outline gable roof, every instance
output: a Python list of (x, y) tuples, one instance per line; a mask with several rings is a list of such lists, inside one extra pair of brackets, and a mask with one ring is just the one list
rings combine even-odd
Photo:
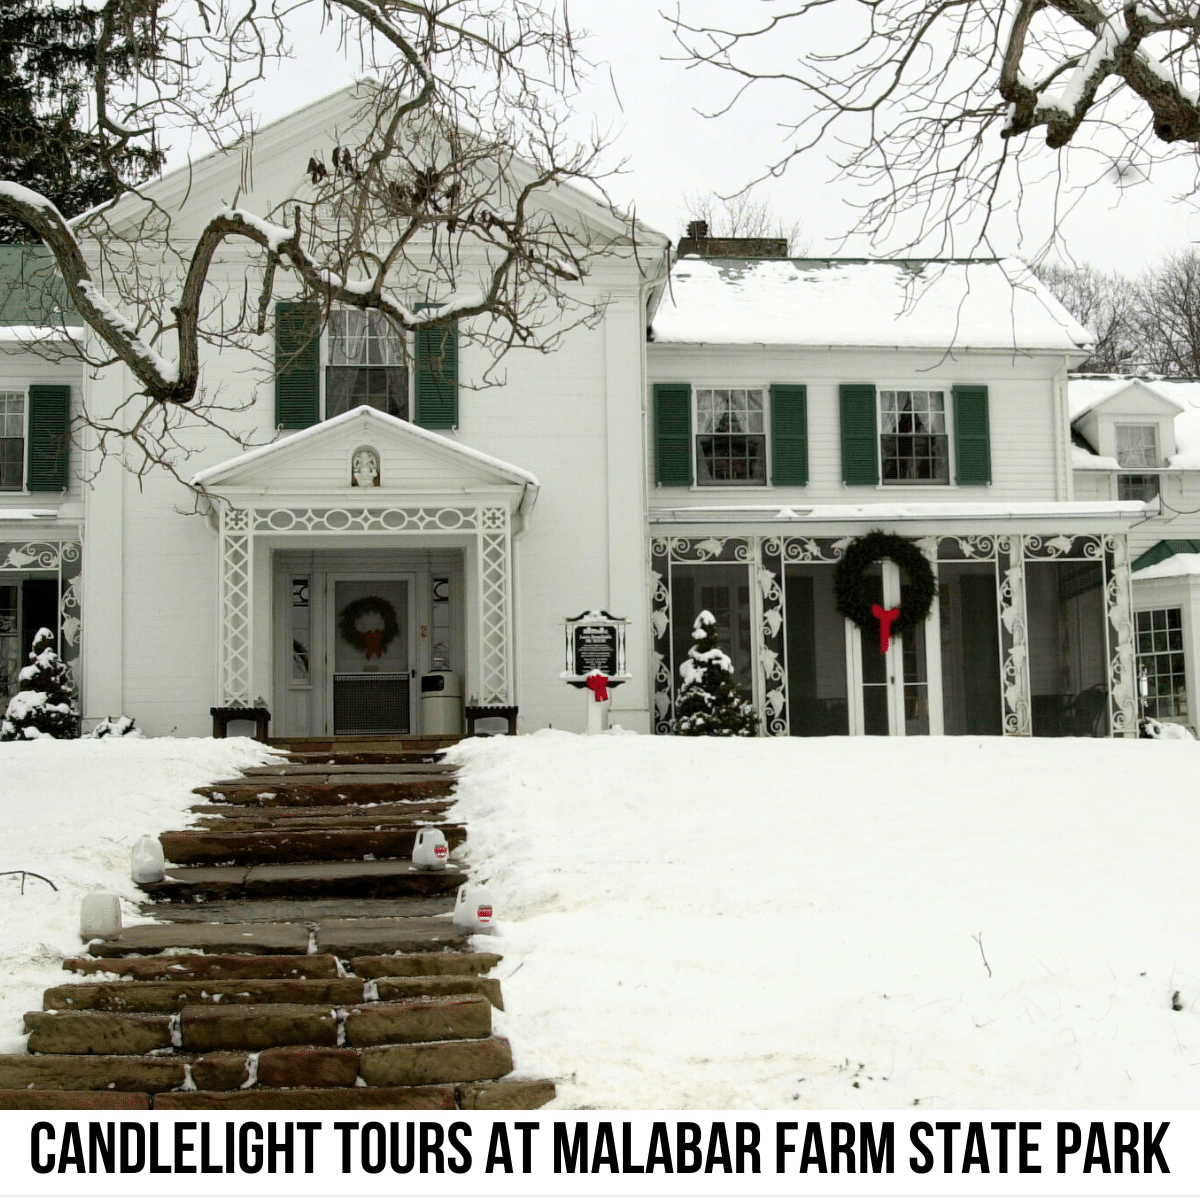
[[(418, 462), (425, 468), (422, 491), (436, 491), (441, 486), (460, 493), (467, 481), (478, 491), (520, 491), (520, 512), (529, 512), (541, 487), (532, 473), (439, 434), (367, 406), (362, 406), (284, 437), (271, 444), (254, 448), (196, 474), (190, 482), (211, 492), (256, 487), (275, 479), (279, 490), (304, 491), (307, 487), (297, 467), (331, 448), (336, 458), (343, 447), (369, 441), (383, 456), (381, 488), (369, 498), (392, 502), (407, 490), (404, 484), (394, 482), (398, 473)], [(318, 489), (344, 495), (349, 485), (348, 467), (335, 486), (324, 481)]]
[(652, 323), (653, 343), (758, 344), (823, 347), (952, 348), (1080, 353), (1093, 339), (1019, 260), (707, 259), (689, 257), (678, 260)]

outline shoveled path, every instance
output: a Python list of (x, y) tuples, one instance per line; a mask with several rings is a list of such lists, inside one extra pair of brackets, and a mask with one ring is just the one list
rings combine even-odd
[(450, 919), (454, 892), (467, 876), (453, 861), (444, 871), (416, 871), (409, 860), (419, 827), (437, 823), (454, 849), (467, 837), (465, 827), (444, 821), (455, 785), (455, 767), (439, 760), (448, 740), (378, 739), (355, 744), (293, 744), (280, 750), (288, 760), (197, 789), (196, 827), (160, 835), (169, 867), (162, 883), (146, 886), (145, 915), (163, 923), (134, 925), (63, 964), (84, 980), (47, 989), (42, 1011), (27, 1013), (28, 1054), (0, 1056), (0, 1108), (311, 1109), (537, 1108), (555, 1096), (550, 1080), (513, 1080), (509, 1043), (492, 1033), (492, 1009), (504, 1007), (498, 979), (487, 977), (500, 958), (470, 951)]

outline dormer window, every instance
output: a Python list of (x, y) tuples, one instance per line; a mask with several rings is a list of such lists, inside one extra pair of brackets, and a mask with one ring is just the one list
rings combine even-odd
[(1115, 428), (1116, 442), (1116, 455), (1119, 465), (1124, 468), (1158, 467), (1157, 425), (1151, 424), (1117, 424)]
[(401, 418), (408, 418), (408, 371), (402, 336), (396, 333), (382, 313), (352, 309), (335, 309), (329, 313), (328, 332), (328, 365), (326, 369), (326, 418), (336, 416), (360, 405), (367, 405)]
[[(1158, 437), (1157, 425), (1151, 424), (1130, 424), (1120, 423), (1115, 426), (1115, 446), (1118, 465), (1124, 469), (1133, 469), (1159, 466)], [(1118, 500), (1151, 501), (1159, 496), (1159, 478), (1157, 474), (1128, 473), (1124, 470), (1117, 477)]]

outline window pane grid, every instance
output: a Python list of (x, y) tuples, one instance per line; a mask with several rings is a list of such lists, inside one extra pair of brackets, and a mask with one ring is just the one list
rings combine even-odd
[(0, 391), (0, 490), (22, 490), (24, 481), (24, 431), (25, 393), (21, 391)]
[(1158, 465), (1157, 438), (1157, 430), (1155, 425), (1134, 425), (1118, 424), (1116, 428), (1116, 456), (1120, 467), (1152, 467)]
[(1181, 608), (1140, 611), (1136, 615), (1138, 679), (1143, 681), (1143, 714), (1158, 719), (1188, 717)]
[(696, 417), (697, 479), (699, 483), (742, 483), (761, 484), (766, 482), (766, 454), (764, 393), (762, 389), (727, 388), (723, 389), (696, 389)]
[(881, 457), (882, 479), (884, 483), (907, 483), (912, 482), (949, 483), (949, 455), (944, 392), (933, 390), (880, 390)]
[(1156, 499), (1159, 495), (1159, 479), (1157, 475), (1130, 474), (1128, 475), (1118, 475), (1118, 500), (1125, 500), (1148, 501)]
[(405, 362), (402, 336), (398, 335), (382, 313), (340, 309), (329, 313), (329, 338), (330, 364), (336, 366), (403, 366)]

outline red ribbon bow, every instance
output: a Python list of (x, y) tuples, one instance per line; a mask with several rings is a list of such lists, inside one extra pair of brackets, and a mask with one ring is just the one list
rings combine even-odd
[(585, 681), (585, 686), (592, 691), (595, 702), (603, 702), (609, 699), (607, 687), (608, 677), (600, 673), (596, 673), (587, 677)]
[(887, 653), (889, 646), (891, 625), (899, 617), (901, 609), (897, 607), (884, 610), (880, 604), (873, 604), (872, 609), (872, 614), (880, 623), (880, 647), (883, 654)]
[(373, 657), (382, 658), (384, 629), (375, 629), (377, 630), (360, 631), (365, 645), (365, 659), (369, 660)]

